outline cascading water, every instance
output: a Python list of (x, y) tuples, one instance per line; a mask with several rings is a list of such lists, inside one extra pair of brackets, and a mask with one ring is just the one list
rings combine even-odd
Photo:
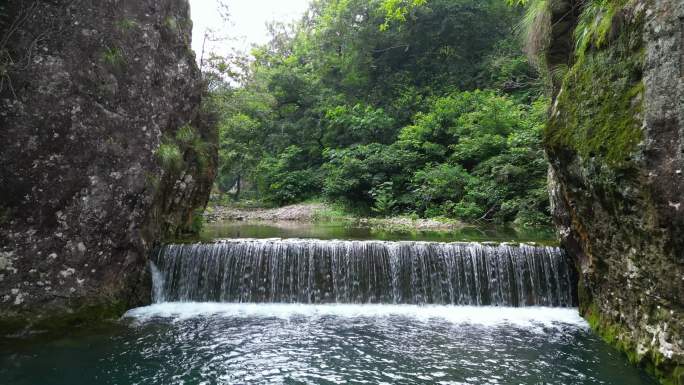
[[(589, 331), (588, 326), (573, 306), (574, 273), (559, 248), (527, 245), (500, 244), (313, 240), (293, 239), (236, 239), (204, 244), (169, 245), (160, 248), (151, 260), (155, 304), (129, 310), (122, 319), (130, 328), (114, 328), (113, 335), (85, 339), (81, 345), (57, 343), (24, 353), (0, 353), (0, 378), (6, 383), (31, 384), (53, 383), (55, 362), (68, 364), (63, 383), (228, 384), (335, 384), (363, 382), (377, 384), (445, 384), (654, 385)], [(41, 364), (47, 368), (41, 377)]]
[(161, 248), (153, 259), (153, 294), (155, 302), (173, 301), (220, 302), (440, 304), (515, 306), (555, 306), (568, 307), (574, 305), (572, 272), (564, 254), (558, 247), (500, 244), (363, 241), (331, 241), (296, 239), (235, 239), (206, 244), (168, 245)]

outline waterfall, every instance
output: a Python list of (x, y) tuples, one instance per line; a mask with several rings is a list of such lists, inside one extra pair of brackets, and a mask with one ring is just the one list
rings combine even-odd
[(165, 277), (154, 262), (151, 260), (149, 266), (152, 279), (152, 298), (153, 302), (158, 303), (165, 302), (166, 298), (164, 289), (165, 285)]
[(318, 240), (295, 239), (232, 239), (206, 244), (174, 244), (161, 247), (153, 258), (154, 301), (313, 303), (371, 303), (527, 306), (574, 306), (572, 272), (564, 253), (557, 247), (503, 244)]

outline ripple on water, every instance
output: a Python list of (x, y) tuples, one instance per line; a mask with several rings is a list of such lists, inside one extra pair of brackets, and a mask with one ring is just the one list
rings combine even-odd
[(0, 355), (0, 376), (14, 384), (63, 384), (86, 383), (111, 384), (265, 384), (332, 384), (355, 383), (388, 384), (584, 384), (653, 384), (649, 379), (595, 337), (574, 309), (532, 308), (483, 308), (432, 306), (352, 305), (293, 305), (191, 304), (161, 304), (129, 311), (124, 319), (126, 327), (113, 334), (91, 339), (82, 346), (55, 344), (13, 353), (11, 367), (7, 355)]

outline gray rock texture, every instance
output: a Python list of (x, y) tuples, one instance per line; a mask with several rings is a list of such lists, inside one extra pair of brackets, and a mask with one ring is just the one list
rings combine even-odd
[(204, 86), (190, 46), (191, 22), (187, 0), (78, 0), (32, 1), (10, 0), (1, 12), (0, 71), (0, 285), (0, 330), (5, 334), (23, 329), (49, 327), (115, 316), (127, 308), (149, 300), (149, 279), (146, 272), (147, 254), (164, 236), (173, 236), (190, 228), (195, 212), (205, 206), (215, 171), (217, 138), (209, 117), (200, 107)]
[[(676, 0), (607, 1), (601, 10), (584, 19), (594, 22), (588, 31), (595, 33), (585, 49), (577, 48), (568, 52), (567, 33), (556, 29), (560, 18), (576, 27), (589, 2), (562, 0), (559, 8), (578, 11), (554, 15), (549, 64), (559, 70), (567, 63), (563, 77), (556, 83), (551, 119), (545, 135), (545, 144), (552, 168), (550, 175), (554, 215), (565, 247), (577, 262), (581, 276), (579, 286), (580, 311), (605, 339), (625, 351), (634, 362), (644, 365), (665, 384), (684, 384), (684, 2)], [(598, 25), (609, 25), (608, 30), (602, 34)], [(567, 54), (561, 61), (559, 51)]]

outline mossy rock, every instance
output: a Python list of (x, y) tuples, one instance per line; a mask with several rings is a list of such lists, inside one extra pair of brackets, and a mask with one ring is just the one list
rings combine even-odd
[(603, 315), (598, 305), (594, 302), (588, 303), (582, 303), (582, 296), (580, 296), (580, 305), (581, 313), (591, 327), (605, 342), (614, 347), (625, 355), (630, 362), (641, 367), (647, 372), (657, 378), (660, 383), (666, 385), (684, 385), (684, 367), (671, 360), (666, 359), (663, 354), (653, 349), (648, 350), (645, 354), (641, 355), (637, 353), (637, 343), (631, 339), (629, 331), (625, 326)]
[(70, 330), (75, 327), (95, 324), (109, 320), (114, 320), (119, 318), (126, 312), (129, 307), (127, 303), (119, 300), (112, 300), (111, 302), (103, 301), (92, 303), (85, 303), (68, 308), (73, 310), (68, 311), (60, 310), (51, 311), (49, 308), (40, 313), (24, 314), (17, 314), (0, 319), (0, 328), (3, 332), (1, 337), (20, 333), (35, 332), (41, 332), (49, 334), (54, 333), (61, 333), (65, 330)]
[(631, 23), (621, 25), (622, 31), (613, 43), (606, 47), (593, 49), (579, 57), (566, 75), (545, 133), (545, 147), (557, 151), (569, 149), (585, 159), (594, 157), (602, 159), (609, 165), (615, 167), (628, 167), (643, 137), (641, 129), (642, 120), (641, 116), (644, 90), (642, 79), (645, 55), (642, 41), (643, 19), (637, 18)]

